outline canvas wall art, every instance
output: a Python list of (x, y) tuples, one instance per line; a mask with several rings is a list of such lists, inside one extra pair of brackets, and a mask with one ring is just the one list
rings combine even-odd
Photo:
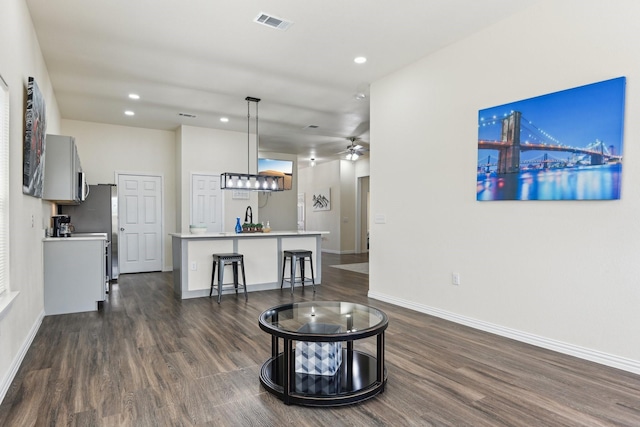
[(330, 194), (330, 188), (325, 188), (327, 189), (322, 189), (314, 192), (312, 196), (312, 206), (314, 211), (327, 211), (331, 209)]
[(626, 77), (608, 80), (478, 111), (477, 201), (510, 200), (608, 200), (620, 198), (623, 157), (623, 129)]
[(29, 77), (27, 88), (27, 96), (25, 116), (25, 137), (23, 147), (23, 193), (29, 195), (36, 197), (41, 198), (43, 194), (44, 162), (45, 151), (46, 117), (45, 102), (36, 82), (33, 77)]

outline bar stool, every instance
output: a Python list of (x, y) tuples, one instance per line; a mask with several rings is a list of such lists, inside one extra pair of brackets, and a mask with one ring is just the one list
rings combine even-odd
[(233, 268), (234, 282), (233, 284), (237, 295), (239, 283), (238, 278), (238, 265), (239, 263), (242, 272), (244, 296), (246, 301), (248, 300), (243, 255), (236, 253), (221, 253), (219, 254), (213, 254), (213, 262), (210, 293), (211, 298), (214, 287), (214, 283), (216, 264), (218, 265), (218, 284), (217, 289), (218, 295), (217, 300), (218, 304), (221, 302), (222, 288), (224, 284), (224, 270), (225, 264), (231, 264)]
[[(296, 271), (296, 263), (299, 259), (301, 278), (300, 279), (303, 289), (305, 281), (310, 279), (305, 277), (305, 261), (308, 259), (310, 263), (311, 271), (311, 280), (313, 287), (313, 291), (315, 294), (315, 281), (313, 267), (313, 260), (312, 258), (313, 254), (311, 250), (305, 250), (296, 249), (292, 250), (285, 250), (283, 253), (283, 261), (281, 281), (281, 288), (282, 288), (285, 280), (289, 281), (291, 285), (291, 292), (293, 295), (294, 285), (296, 281), (295, 273)], [(290, 274), (288, 279), (285, 279), (285, 267), (288, 259), (290, 260)]]

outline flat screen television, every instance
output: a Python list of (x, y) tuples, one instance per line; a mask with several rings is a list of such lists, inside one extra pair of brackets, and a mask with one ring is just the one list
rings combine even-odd
[(258, 158), (258, 174), (277, 176), (284, 176), (284, 190), (291, 190), (292, 186), (293, 165), (293, 161), (289, 160), (270, 159), (264, 158)]

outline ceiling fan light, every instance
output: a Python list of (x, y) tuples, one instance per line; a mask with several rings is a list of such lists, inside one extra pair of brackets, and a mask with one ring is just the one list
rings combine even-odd
[(356, 161), (357, 160), (359, 156), (358, 154), (354, 152), (351, 157), (352, 162), (353, 161)]

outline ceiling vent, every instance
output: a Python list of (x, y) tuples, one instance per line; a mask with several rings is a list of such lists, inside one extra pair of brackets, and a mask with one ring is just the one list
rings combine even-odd
[(183, 117), (190, 118), (195, 118), (198, 117), (194, 114), (182, 112), (179, 112), (178, 115)]
[(312, 124), (307, 126), (303, 129), (316, 129), (320, 127), (318, 125), (314, 125)]
[(276, 29), (284, 31), (288, 29), (293, 23), (293, 22), (283, 20), (283, 19), (261, 12), (254, 20), (254, 22)]

